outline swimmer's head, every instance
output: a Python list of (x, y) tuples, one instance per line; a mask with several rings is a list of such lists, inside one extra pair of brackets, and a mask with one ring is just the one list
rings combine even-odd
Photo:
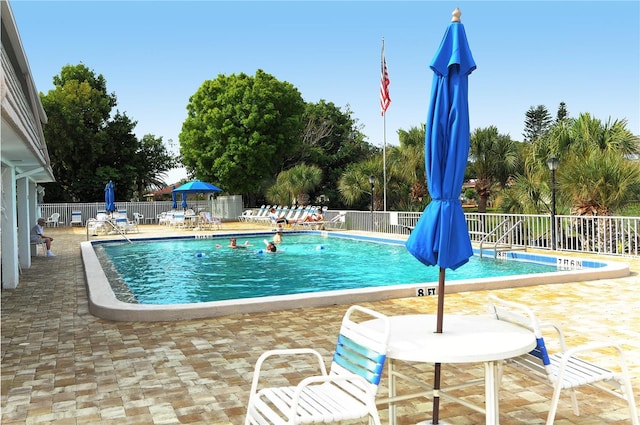
[(270, 242), (267, 246), (266, 248), (268, 252), (276, 252), (277, 250), (276, 245), (274, 243)]

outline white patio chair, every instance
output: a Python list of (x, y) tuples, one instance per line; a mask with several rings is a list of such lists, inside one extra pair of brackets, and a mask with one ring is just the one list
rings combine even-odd
[(45, 223), (46, 227), (58, 227), (59, 223), (60, 215), (60, 213), (54, 213), (49, 217), (47, 218)]
[(96, 236), (100, 233), (105, 234), (108, 232), (107, 225), (108, 217), (106, 213), (102, 212), (98, 212), (95, 219), (88, 219), (87, 222), (88, 231), (90, 235)]
[[(552, 425), (556, 414), (561, 390), (570, 390), (573, 409), (576, 416), (580, 415), (575, 388), (587, 384), (627, 401), (633, 425), (640, 425), (629, 373), (620, 346), (610, 343), (589, 343), (570, 349), (566, 349), (563, 333), (559, 327), (550, 323), (541, 325), (530, 308), (521, 304), (503, 300), (490, 294), (489, 299), (490, 312), (499, 320), (507, 321), (528, 328), (535, 334), (537, 341), (537, 347), (528, 354), (506, 361), (507, 365), (512, 366), (535, 380), (548, 384), (554, 389), (546, 424)], [(617, 353), (620, 372), (615, 372), (596, 365), (577, 356), (580, 353), (595, 352), (604, 348), (614, 349)], [(555, 330), (561, 352), (549, 355), (541, 330), (542, 327), (551, 327)]]
[(138, 212), (134, 212), (133, 214), (134, 220), (135, 221), (137, 225), (139, 225), (143, 222), (144, 218), (144, 215)]
[[(316, 423), (334, 422), (367, 417), (376, 425), (380, 425), (380, 419), (376, 408), (375, 397), (381, 377), (386, 356), (389, 336), (389, 322), (387, 317), (375, 311), (359, 306), (352, 306), (348, 310), (343, 319), (330, 371), (328, 374), (323, 360), (319, 352), (313, 349), (287, 349), (267, 351), (259, 357), (255, 369), (250, 394), (245, 425)], [(295, 370), (301, 370), (297, 365), (302, 356), (315, 357), (320, 374), (302, 379), (296, 386), (258, 388), (263, 364), (268, 359), (275, 356), (291, 356), (291, 360), (296, 362)], [(385, 323), (384, 330), (380, 332), (373, 331), (360, 323), (352, 321), (351, 316), (355, 311), (358, 317), (365, 315), (367, 319), (382, 319)], [(273, 376), (273, 369), (264, 375)]]

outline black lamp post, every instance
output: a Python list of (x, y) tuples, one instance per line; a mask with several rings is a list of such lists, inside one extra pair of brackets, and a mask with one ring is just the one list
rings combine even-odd
[(556, 226), (555, 222), (556, 208), (556, 192), (555, 173), (559, 165), (559, 161), (556, 157), (552, 157), (547, 160), (547, 165), (551, 172), (551, 184), (552, 198), (551, 219), (552, 241), (552, 248), (555, 252), (557, 246), (556, 245)]
[(375, 179), (373, 175), (369, 175), (369, 182), (371, 186), (371, 228), (373, 232), (374, 226), (374, 214), (373, 216), (374, 208), (374, 187)]

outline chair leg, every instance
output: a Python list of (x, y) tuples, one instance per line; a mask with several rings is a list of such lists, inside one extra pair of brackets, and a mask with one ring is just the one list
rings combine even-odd
[(575, 389), (572, 388), (570, 391), (571, 391), (571, 399), (572, 403), (573, 411), (576, 416), (580, 416), (580, 413), (577, 399), (577, 395)]
[(631, 421), (633, 425), (640, 425), (640, 420), (635, 402), (635, 400), (630, 378), (627, 373), (624, 379), (620, 379), (620, 388), (623, 393), (624, 397), (627, 401), (631, 417)]
[(562, 389), (559, 382), (554, 385), (554, 390), (552, 398), (551, 403), (550, 409), (547, 418), (546, 425), (553, 425), (559, 401), (561, 390)]

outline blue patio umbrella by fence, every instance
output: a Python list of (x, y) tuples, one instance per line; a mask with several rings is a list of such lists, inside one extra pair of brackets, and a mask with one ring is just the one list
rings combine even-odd
[(176, 188), (177, 187), (173, 186), (172, 195), (172, 209), (177, 209), (177, 201), (176, 194), (175, 190)]
[(105, 192), (105, 210), (110, 213), (116, 211), (115, 201), (115, 196), (114, 185), (112, 181), (110, 180), (106, 185), (104, 190)]
[[(428, 189), (432, 198), (410, 235), (406, 243), (407, 250), (425, 265), (439, 265), (438, 299), (436, 332), (441, 333), (444, 312), (445, 272), (447, 268), (454, 270), (465, 264), (473, 253), (466, 223), (459, 196), (462, 188), (470, 144), (470, 130), (468, 104), (468, 77), (476, 68), (468, 43), (464, 27), (460, 21), (460, 10), (456, 8), (450, 23), (430, 66), (434, 73), (429, 108), (426, 125), (425, 156)], [(432, 424), (438, 424), (439, 396), (434, 396)], [(440, 364), (436, 364), (434, 379), (434, 395), (440, 389)]]
[(186, 209), (188, 205), (187, 204), (187, 194), (186, 192), (182, 192), (181, 195), (182, 199), (182, 203), (181, 205), (183, 209)]

